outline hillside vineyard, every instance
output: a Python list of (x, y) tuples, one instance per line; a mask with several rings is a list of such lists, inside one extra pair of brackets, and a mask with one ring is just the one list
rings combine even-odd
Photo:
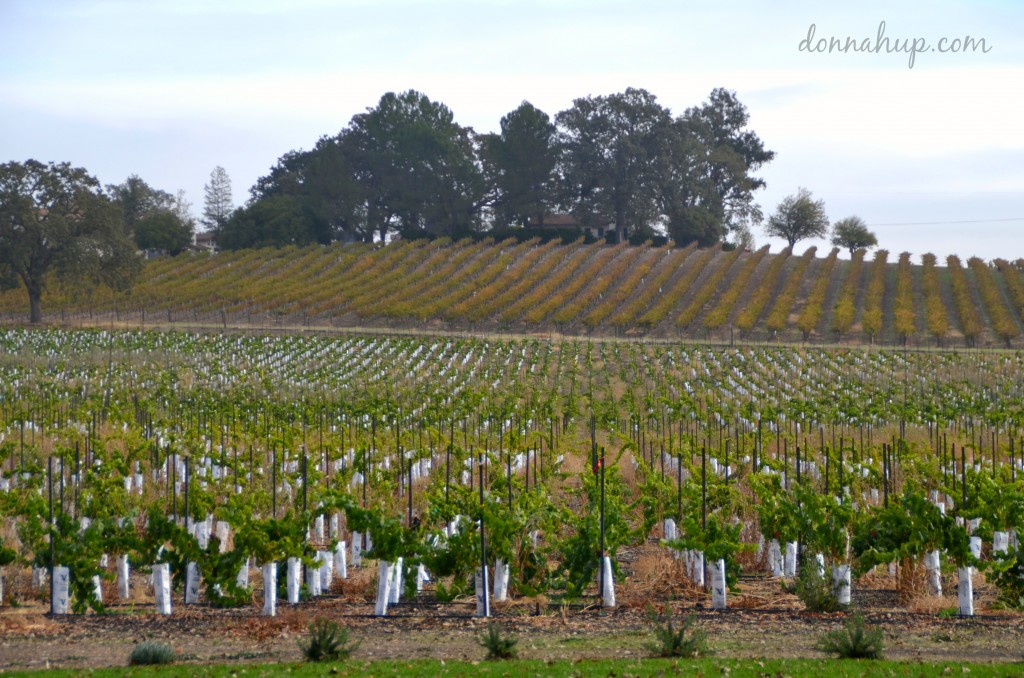
[[(942, 267), (930, 253), (914, 265), (908, 252), (894, 257), (884, 250), (840, 260), (836, 251), (769, 252), (767, 245), (756, 251), (616, 245), (505, 240), (436, 240), (397, 241), (387, 245), (356, 244), (255, 250), (156, 259), (148, 262), (137, 284), (127, 293), (62, 285), (54, 279), (43, 299), (48, 321), (73, 325), (159, 324), (219, 327), (304, 327), (334, 331), (357, 327), (437, 331), (542, 333), (734, 342), (807, 342), (939, 347), (1019, 348), (1024, 320), (1024, 282), (1021, 261), (947, 258)], [(27, 309), (23, 290), (0, 293), (0, 319), (20, 323)]]

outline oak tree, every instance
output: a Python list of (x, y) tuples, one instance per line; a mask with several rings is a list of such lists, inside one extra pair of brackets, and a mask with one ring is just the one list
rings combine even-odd
[(611, 224), (618, 241), (624, 241), (632, 234), (648, 231), (659, 215), (658, 197), (664, 172), (662, 167), (671, 133), (672, 118), (669, 110), (657, 102), (655, 95), (643, 89), (627, 88), (624, 93), (575, 99), (572, 107), (557, 114), (556, 121), (560, 130), (560, 171), (567, 202), (576, 216), (586, 225)]
[(63, 278), (106, 284), (116, 289), (129, 287), (141, 266), (130, 232), (125, 228), (121, 210), (101, 190), (99, 182), (84, 169), (73, 167), (68, 163), (43, 163), (29, 159), (25, 163), (11, 162), (0, 165), (0, 279), (25, 286), (29, 299), (31, 323), (42, 321), (42, 295), (51, 273)]
[(775, 213), (769, 218), (766, 229), (767, 235), (786, 239), (791, 249), (797, 241), (810, 238), (824, 238), (828, 232), (829, 223), (822, 200), (814, 200), (810, 191), (801, 187), (795, 195), (788, 196), (780, 202)]
[(832, 232), (831, 245), (849, 250), (851, 256), (859, 249), (867, 249), (878, 245), (877, 237), (867, 226), (861, 218), (856, 216), (851, 216), (838, 221), (833, 225)]

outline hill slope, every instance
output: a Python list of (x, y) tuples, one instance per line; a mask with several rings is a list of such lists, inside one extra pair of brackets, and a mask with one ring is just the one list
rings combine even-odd
[[(198, 322), (231, 325), (291, 325), (528, 332), (692, 338), (705, 340), (871, 342), (888, 344), (1015, 347), (1024, 346), (1024, 276), (1019, 262), (947, 259), (944, 263), (927, 254), (922, 265), (911, 265), (906, 253), (895, 260), (884, 250), (849, 261), (811, 248), (800, 254), (706, 249), (546, 242), (399, 241), (385, 246), (360, 244), (257, 250), (157, 259), (147, 263), (140, 279), (129, 294), (52, 284), (43, 300), (49, 321), (91, 322), (113, 319), (131, 323)], [(22, 322), (28, 304), (23, 289), (0, 293), (0, 314), (9, 322)]]

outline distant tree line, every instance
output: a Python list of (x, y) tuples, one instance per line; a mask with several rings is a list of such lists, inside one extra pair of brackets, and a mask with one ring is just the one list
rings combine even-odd
[(571, 107), (551, 117), (526, 101), (501, 119), (500, 132), (480, 134), (455, 122), (451, 109), (414, 90), (383, 95), (376, 106), (355, 116), (337, 135), (321, 137), (311, 150), (288, 151), (251, 189), (247, 204), (214, 223), (220, 247), (231, 248), (445, 236), (456, 238), (481, 233), (542, 226), (547, 215), (570, 212), (581, 226), (605, 229), (611, 240), (642, 239), (662, 234), (680, 243), (750, 242), (750, 227), (763, 219), (753, 194), (766, 183), (753, 174), (775, 156), (747, 126), (749, 113), (732, 92), (715, 88), (706, 102), (675, 117), (646, 90), (629, 88), (623, 93), (576, 99)]
[[(215, 168), (205, 189), (201, 222), (228, 249), (344, 241), (540, 232), (549, 214), (570, 213), (581, 227), (601, 229), (613, 241), (668, 237), (681, 244), (711, 245), (730, 238), (737, 244), (750, 244), (750, 227), (763, 219), (753, 194), (766, 183), (752, 174), (775, 156), (747, 126), (748, 112), (731, 91), (715, 88), (706, 102), (676, 117), (648, 91), (632, 88), (614, 95), (581, 98), (552, 118), (526, 101), (502, 118), (499, 133), (479, 134), (455, 122), (451, 110), (416, 91), (385, 94), (375, 107), (357, 115), (336, 136), (322, 137), (310, 151), (288, 151), (252, 188), (246, 206), (233, 208), (230, 180), (222, 167)], [(176, 254), (192, 245), (196, 225), (182, 191), (172, 194), (153, 187), (136, 175), (104, 187), (82, 167), (30, 160), (0, 164), (0, 288), (24, 286), (29, 296), (31, 321), (42, 320), (42, 293), (51, 273), (73, 280), (126, 288), (140, 270), (139, 250)]]

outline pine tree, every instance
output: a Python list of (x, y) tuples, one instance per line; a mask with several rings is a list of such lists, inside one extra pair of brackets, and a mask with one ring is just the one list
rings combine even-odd
[(232, 192), (230, 179), (225, 169), (218, 165), (211, 173), (209, 182), (204, 187), (204, 209), (200, 221), (207, 229), (219, 233), (229, 218), (233, 210)]

